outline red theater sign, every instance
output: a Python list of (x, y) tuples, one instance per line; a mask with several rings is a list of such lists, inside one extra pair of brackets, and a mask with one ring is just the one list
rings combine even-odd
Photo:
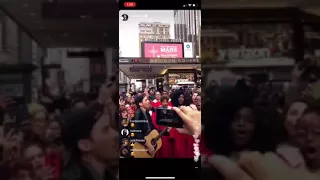
[(198, 58), (119, 58), (119, 64), (156, 64), (196, 64), (200, 63), (200, 59)]
[(168, 43), (162, 42), (164, 43), (156, 42), (142, 42), (142, 48), (143, 46), (142, 53), (143, 57), (148, 58), (182, 58), (184, 57), (183, 50), (183, 43)]

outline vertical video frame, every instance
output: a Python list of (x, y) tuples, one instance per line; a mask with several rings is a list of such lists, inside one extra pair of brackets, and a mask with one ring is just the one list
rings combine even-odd
[[(194, 111), (201, 111), (201, 83), (200, 44), (201, 12), (198, 4), (184, 4), (171, 10), (128, 9), (120, 10), (119, 15), (119, 102), (120, 141), (119, 143), (120, 153), (120, 162), (128, 162), (132, 161), (150, 164), (160, 164), (167, 162), (171, 168), (172, 162), (181, 160), (182, 166), (185, 162), (194, 168), (199, 168), (200, 155), (198, 146), (191, 132), (184, 128), (184, 121), (178, 114), (174, 107), (178, 108), (184, 106), (186, 106)], [(174, 175), (170, 174), (170, 178), (175, 178)], [(148, 176), (155, 176), (151, 172)], [(135, 2), (133, 6), (139, 6)]]

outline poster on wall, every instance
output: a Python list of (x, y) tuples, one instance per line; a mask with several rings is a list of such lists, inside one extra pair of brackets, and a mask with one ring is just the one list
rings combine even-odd
[(203, 26), (201, 33), (201, 46), (202, 52), (201, 56), (205, 62), (212, 62), (242, 60), (272, 59), (291, 58), (293, 55), (293, 43), (292, 38), (293, 30), (289, 24), (238, 24), (234, 25), (219, 25), (207, 27)]

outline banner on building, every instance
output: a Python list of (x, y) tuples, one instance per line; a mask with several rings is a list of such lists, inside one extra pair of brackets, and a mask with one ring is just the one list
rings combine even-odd
[(193, 53), (194, 55), (193, 50), (193, 46), (191, 42), (184, 42), (184, 58), (193, 58)]
[(200, 60), (200, 58), (121, 58), (123, 59), (119, 59), (119, 64), (197, 64), (201, 63)]
[(142, 54), (144, 58), (182, 58), (184, 57), (183, 52), (183, 43), (177, 42), (142, 42)]

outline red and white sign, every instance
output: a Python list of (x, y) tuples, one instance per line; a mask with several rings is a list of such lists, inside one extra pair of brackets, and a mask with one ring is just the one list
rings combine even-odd
[(147, 58), (183, 58), (183, 44), (164, 43), (144, 43), (144, 57)]

